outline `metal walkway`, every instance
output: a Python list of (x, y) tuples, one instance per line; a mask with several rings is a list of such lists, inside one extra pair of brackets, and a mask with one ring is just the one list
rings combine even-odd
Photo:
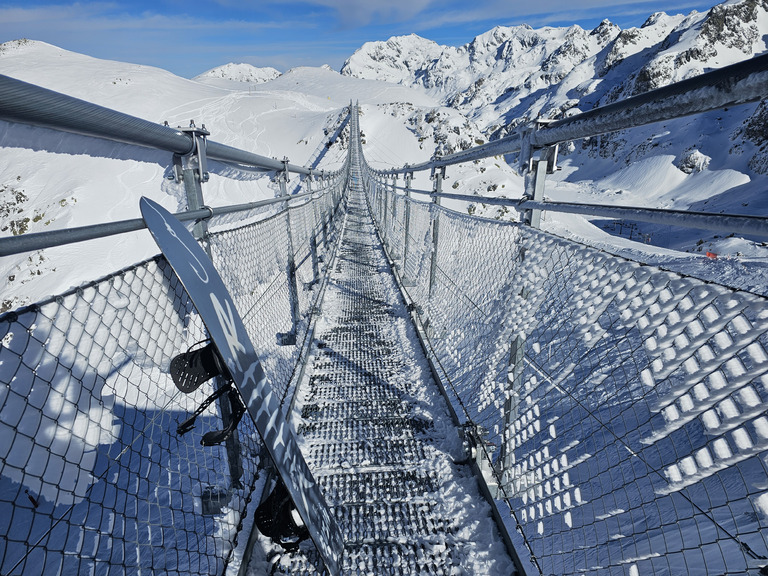
[[(343, 574), (515, 574), (515, 570), (491, 516), (490, 507), (482, 497), (470, 468), (454, 462), (462, 457), (461, 443), (444, 401), (431, 376), (377, 236), (361, 189), (352, 187), (340, 249), (330, 277), (307, 374), (299, 389), (295, 422), (303, 452), (341, 528), (345, 542)], [(276, 560), (274, 573), (311, 574), (317, 561), (311, 542), (305, 542), (297, 553), (283, 555)]]

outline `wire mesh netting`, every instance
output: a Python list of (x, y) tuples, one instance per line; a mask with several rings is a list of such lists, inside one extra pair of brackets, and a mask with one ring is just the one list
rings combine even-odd
[(521, 551), (526, 546), (534, 570), (544, 574), (604, 573), (617, 574), (758, 573), (768, 562), (768, 335), (768, 302), (764, 297), (646, 266), (518, 224), (472, 217), (406, 198), (368, 175), (369, 203), (402, 283), (417, 312), (434, 363), (458, 414), (475, 429), (481, 467), (512, 532), (519, 531)]
[[(262, 445), (250, 418), (242, 419), (237, 435), (224, 444), (212, 447), (200, 446), (204, 433), (223, 428), (221, 407), (216, 402), (200, 415), (192, 432), (179, 436), (176, 428), (221, 384), (212, 379), (190, 395), (178, 391), (168, 374), (171, 358), (206, 339), (205, 327), (165, 258), (159, 256), (44, 302), (0, 316), (0, 570), (3, 575), (40, 573), (73, 575), (119, 573), (224, 574), (233, 559), (246, 510), (257, 489)], [(331, 250), (341, 189), (334, 187), (333, 192), (243, 226), (234, 225), (232, 216), (220, 219), (228, 229), (208, 237), (214, 260), (237, 305), (274, 385), (286, 399), (317, 294), (313, 264)], [(293, 233), (293, 259), (296, 263), (298, 324), (291, 326), (288, 226)], [(296, 344), (280, 346), (278, 332), (296, 332)]]
[[(317, 294), (316, 287), (324, 264), (338, 234), (339, 219), (333, 219), (339, 208), (339, 200), (329, 193), (311, 202), (290, 208), (288, 215), (279, 214), (260, 221), (257, 226), (249, 225), (218, 233), (211, 237), (211, 247), (219, 270), (240, 312), (272, 385), (284, 400), (287, 396), (292, 376), (297, 367), (297, 352), (307, 333), (308, 320)], [(289, 274), (295, 274), (295, 284), (299, 315), (296, 329), (298, 346), (283, 345), (279, 335), (288, 335), (293, 329), (291, 311), (293, 286)], [(289, 259), (288, 245), (292, 246), (293, 258)], [(289, 260), (293, 263), (294, 272), (289, 272)]]

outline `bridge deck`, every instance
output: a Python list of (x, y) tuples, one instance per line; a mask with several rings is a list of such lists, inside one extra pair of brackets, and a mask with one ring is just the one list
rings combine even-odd
[[(344, 574), (513, 574), (515, 570), (469, 468), (455, 463), (461, 456), (460, 442), (444, 401), (432, 379), (372, 223), (361, 191), (352, 189), (339, 254), (331, 274), (316, 333), (315, 345), (307, 374), (299, 389), (296, 422), (302, 449), (342, 530), (345, 543), (343, 566)], [(293, 574), (314, 573), (315, 554), (311, 542), (304, 543), (297, 553), (282, 555), (276, 563), (276, 572)]]

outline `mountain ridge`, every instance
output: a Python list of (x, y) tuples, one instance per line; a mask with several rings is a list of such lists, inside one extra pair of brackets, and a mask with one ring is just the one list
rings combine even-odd
[(520, 119), (541, 116), (549, 118), (559, 117), (569, 110), (577, 111), (608, 103), (662, 86), (763, 53), (768, 48), (759, 30), (768, 30), (768, 2), (764, 0), (729, 0), (705, 12), (671, 15), (660, 12), (650, 15), (642, 26), (622, 29), (606, 20), (590, 31), (577, 26), (532, 28), (526, 25), (510, 27), (497, 26), (459, 47), (443, 46), (417, 35), (395, 36), (385, 41), (364, 43), (342, 66), (340, 74), (426, 88), (440, 97), (447, 106), (454, 107), (477, 122), (490, 136), (504, 125), (515, 125)]

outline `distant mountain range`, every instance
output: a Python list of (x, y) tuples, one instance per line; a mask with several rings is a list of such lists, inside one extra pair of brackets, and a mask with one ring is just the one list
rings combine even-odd
[(443, 46), (415, 35), (395, 37), (383, 42), (367, 42), (344, 63), (341, 74), (421, 87), (439, 94), (446, 105), (460, 110), (490, 133), (502, 126), (512, 127), (522, 119), (540, 115), (550, 118), (585, 110), (734, 63), (766, 51), (765, 35), (768, 31), (768, 2), (764, 0), (731, 0), (702, 13), (694, 12), (688, 15), (652, 14), (641, 27), (623, 30), (606, 20), (590, 32), (578, 26), (534, 29), (528, 26), (496, 27), (461, 47)]

